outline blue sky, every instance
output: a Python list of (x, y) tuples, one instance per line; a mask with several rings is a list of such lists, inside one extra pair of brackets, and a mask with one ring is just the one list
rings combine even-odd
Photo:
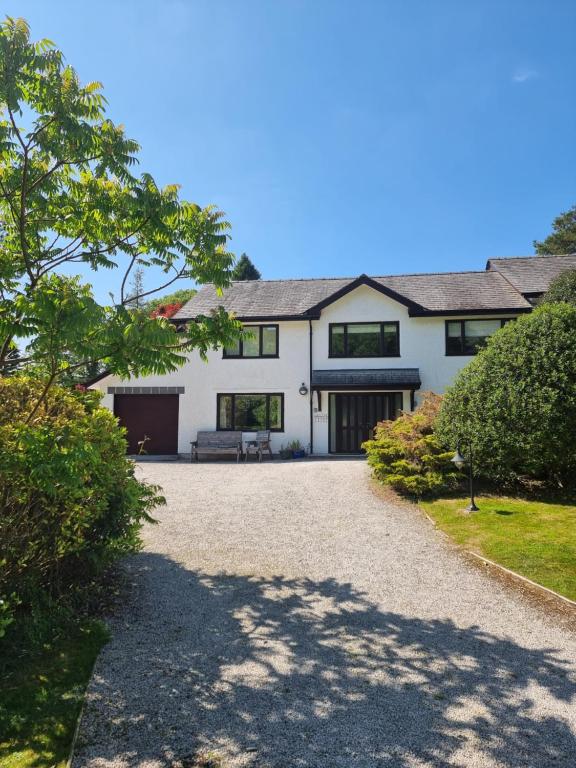
[[(34, 38), (50, 37), (85, 81), (102, 80), (111, 115), (142, 145), (141, 167), (163, 183), (180, 182), (183, 196), (202, 204), (215, 203), (225, 211), (233, 226), (232, 250), (247, 252), (266, 278), (482, 269), (488, 256), (532, 254), (532, 240), (547, 235), (553, 217), (576, 202), (576, 3), (572, 0), (269, 0), (101, 0), (92, 3), (60, 0), (7, 0), (3, 5), (7, 14), (28, 19)], [(92, 279), (99, 294), (105, 290), (107, 275)]]

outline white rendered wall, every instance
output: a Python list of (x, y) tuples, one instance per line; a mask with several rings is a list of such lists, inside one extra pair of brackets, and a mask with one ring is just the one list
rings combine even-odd
[[(95, 384), (93, 388), (106, 392), (110, 386), (181, 386), (185, 388), (185, 393), (179, 396), (179, 453), (187, 453), (199, 430), (215, 430), (217, 421), (217, 393), (284, 393), (284, 422), (285, 432), (272, 432), (272, 447), (274, 452), (279, 451), (281, 445), (297, 439), (307, 448), (309, 441), (309, 397), (301, 395), (298, 391), (303, 382), (309, 385), (309, 335), (308, 322), (294, 321), (279, 324), (279, 357), (267, 359), (224, 359), (221, 350), (209, 353), (207, 362), (203, 362), (197, 353), (192, 354), (187, 364), (176, 372), (161, 376), (150, 376), (123, 381), (116, 377), (110, 376)], [(103, 404), (113, 410), (113, 395), (105, 394)]]
[[(472, 358), (468, 356), (445, 356), (445, 317), (409, 318), (407, 308), (368, 286), (361, 286), (322, 310), (321, 319), (313, 321), (313, 369), (396, 368), (414, 367), (419, 369), (422, 385), (420, 392), (431, 391), (441, 394), (452, 381), (455, 375)], [(106, 393), (108, 386), (183, 386), (186, 392), (180, 396), (179, 435), (179, 453), (186, 453), (199, 430), (216, 430), (217, 393), (284, 393), (284, 432), (272, 434), (273, 451), (277, 452), (283, 444), (298, 439), (304, 446), (308, 447), (310, 417), (308, 397), (300, 395), (298, 391), (303, 381), (309, 388), (309, 327), (307, 321), (279, 322), (279, 357), (270, 359), (223, 359), (222, 351), (210, 352), (208, 362), (204, 363), (195, 352), (188, 363), (177, 372), (161, 376), (144, 377), (137, 380), (123, 381), (116, 377), (108, 377), (92, 386)], [(329, 324), (336, 322), (355, 322), (400, 321), (400, 356), (380, 358), (329, 358)], [(314, 453), (328, 453), (328, 392), (323, 392), (321, 397), (322, 411), (314, 411)], [(105, 394), (103, 404), (113, 409), (113, 396)], [(410, 393), (404, 391), (404, 409), (410, 409)]]
[[(324, 309), (319, 320), (313, 321), (313, 369), (396, 368), (419, 368), (422, 387), (415, 393), (417, 404), (419, 393), (429, 391), (443, 393), (458, 371), (471, 360), (472, 356), (446, 356), (445, 341), (445, 317), (410, 318), (406, 307), (368, 286), (360, 286)], [(329, 358), (329, 324), (340, 322), (373, 322), (398, 321), (400, 332), (400, 356), (377, 358)], [(322, 412), (314, 411), (314, 452), (319, 453), (328, 453), (328, 392), (323, 392), (321, 398)], [(410, 392), (404, 392), (404, 410), (410, 409)], [(489, 318), (509, 317), (496, 313)], [(472, 319), (463, 315), (449, 319)]]

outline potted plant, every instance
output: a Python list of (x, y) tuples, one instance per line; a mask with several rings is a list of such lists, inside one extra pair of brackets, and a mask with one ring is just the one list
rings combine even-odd
[(306, 453), (304, 449), (299, 440), (294, 440), (288, 444), (288, 448), (291, 452), (292, 458), (296, 459), (305, 457)]
[(285, 448), (282, 444), (279, 451), (280, 458), (284, 460), (291, 459), (292, 457), (292, 451), (289, 446)]

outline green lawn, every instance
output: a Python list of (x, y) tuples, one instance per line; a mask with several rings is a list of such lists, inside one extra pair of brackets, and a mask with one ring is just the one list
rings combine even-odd
[(430, 502), (422, 502), (421, 505), (443, 531), (450, 535), (457, 543), (541, 584), (571, 599), (576, 601), (576, 506), (501, 497), (482, 497), (476, 501), (481, 511), (468, 514), (463, 512), (468, 503), (467, 498), (443, 499)]
[(9, 661), (1, 671), (0, 686), (0, 768), (60, 768), (67, 760), (85, 689), (98, 652), (107, 639), (107, 631), (100, 622), (91, 621), (83, 623), (33, 656), (22, 655)]

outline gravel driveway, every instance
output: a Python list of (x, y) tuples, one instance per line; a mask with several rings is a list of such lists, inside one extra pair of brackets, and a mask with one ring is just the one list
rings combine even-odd
[(164, 487), (169, 504), (157, 513), (160, 525), (145, 528), (145, 551), (126, 563), (132, 585), (123, 611), (112, 620), (113, 636), (97, 663), (80, 732), (74, 768), (145, 766), (287, 768), (466, 767), (539, 768), (576, 765), (576, 635), (560, 621), (471, 565), (418, 511), (383, 501), (371, 488), (364, 461), (276, 462), (262, 465), (158, 463), (140, 464), (139, 473)]

